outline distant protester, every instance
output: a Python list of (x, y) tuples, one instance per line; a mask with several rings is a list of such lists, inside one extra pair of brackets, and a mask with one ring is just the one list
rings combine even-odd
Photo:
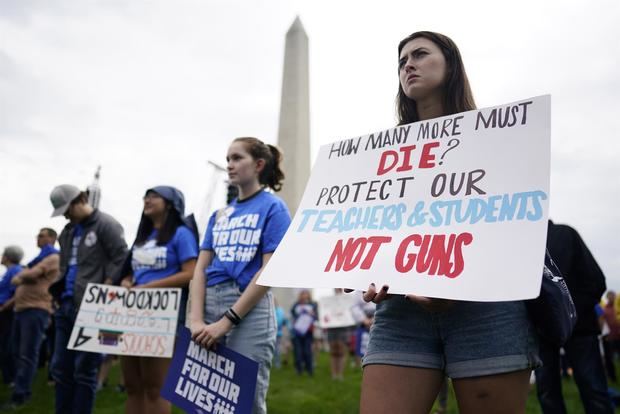
[(37, 245), (40, 249), (40, 253), (12, 280), (12, 284), (16, 286), (14, 307), (15, 315), (12, 333), (16, 349), (16, 371), (15, 382), (11, 402), (15, 406), (23, 405), (31, 396), (31, 387), (36, 373), (39, 360), (39, 354), (45, 331), (49, 324), (52, 311), (52, 298), (48, 290), (59, 274), (59, 252), (54, 246), (56, 242), (57, 232), (50, 228), (42, 228), (37, 235)]
[(617, 376), (615, 368), (615, 360), (616, 355), (620, 354), (620, 321), (618, 320), (615, 308), (615, 304), (617, 295), (612, 289), (606, 293), (606, 302), (602, 309), (602, 318), (607, 327), (607, 332), (604, 332), (602, 336), (602, 342), (604, 353), (605, 366), (608, 378), (614, 382), (617, 382)]
[(256, 280), (278, 246), (290, 223), (290, 215), (286, 204), (269, 190), (280, 191), (284, 175), (281, 169), (282, 154), (276, 147), (264, 143), (255, 137), (236, 138), (229, 146), (226, 158), (229, 182), (238, 188), (238, 195), (228, 206), (217, 211), (210, 217), (191, 285), (191, 301), (190, 324), (193, 341), (210, 348), (219, 342), (259, 363), (259, 367), (253, 413), (258, 414), (267, 413), (266, 396), (269, 384), (270, 370), (276, 342), (275, 308), (272, 294), (267, 287), (257, 285)]
[(274, 297), (275, 309), (276, 321), (277, 329), (276, 344), (274, 352), (274, 364), (275, 368), (280, 368), (282, 364), (282, 357), (284, 354), (285, 365), (288, 359), (287, 354), (288, 354), (287, 347), (286, 339), (287, 339), (284, 335), (284, 329), (286, 328), (288, 336), (290, 336), (290, 330), (289, 321), (284, 310), (278, 303)]
[(97, 381), (97, 374), (101, 361), (101, 355), (96, 353), (71, 350), (67, 348), (81, 301), (88, 283), (110, 283), (120, 270), (127, 254), (127, 246), (124, 239), (122, 226), (111, 216), (92, 207), (88, 202), (88, 195), (72, 185), (64, 184), (54, 188), (49, 196), (53, 209), (52, 217), (62, 215), (69, 221), (59, 236), (60, 252), (60, 277), (49, 289), (59, 304), (59, 308), (55, 313), (55, 348), (52, 363), (52, 374), (56, 384), (55, 414), (89, 414), (93, 411)]
[[(143, 198), (144, 205), (136, 238), (130, 252), (130, 266), (121, 282), (121, 286), (134, 289), (145, 288), (187, 288), (192, 277), (198, 254), (198, 243), (195, 224), (193, 217), (185, 218), (185, 202), (183, 193), (174, 187), (166, 186), (158, 186), (147, 190)], [(121, 356), (121, 365), (127, 393), (126, 414), (162, 414), (171, 412), (171, 404), (159, 394), (163, 385), (171, 359), (150, 357)], [(179, 312), (178, 328), (184, 326), (187, 294), (185, 290)]]
[[(344, 378), (344, 372), (346, 364), (347, 345), (352, 329), (351, 327), (340, 327), (336, 328), (327, 328), (326, 331), (329, 348), (330, 358), (330, 368), (331, 378), (334, 380), (338, 380), (342, 381)], [(337, 288), (334, 290), (336, 295), (343, 295), (343, 289)]]
[(305, 289), (299, 292), (298, 298), (291, 308), (292, 324), (293, 346), (295, 361), (295, 367), (298, 375), (302, 375), (305, 370), (311, 377), (314, 373), (314, 367), (313, 344), (315, 323), (318, 319), (318, 309), (317, 304), (313, 301), (309, 290)]
[(357, 324), (357, 328), (354, 335), (355, 341), (354, 345), (355, 365), (357, 368), (361, 367), (361, 361), (367, 350), (370, 332), (371, 327), (374, 321), (374, 317), (376, 309), (376, 303), (364, 301), (362, 292), (358, 291), (354, 293), (356, 296), (356, 303), (352, 310), (353, 317)]
[(7, 269), (0, 279), (0, 362), (4, 384), (10, 385), (13, 384), (15, 373), (15, 367), (14, 346), (11, 334), (14, 316), (13, 312), (15, 287), (11, 282), (22, 269), (21, 261), (24, 255), (23, 249), (18, 246), (7, 246), (4, 250), (1, 259), (1, 263)]
[[(569, 364), (573, 370), (573, 375), (586, 413), (613, 413), (614, 409), (608, 391), (605, 373), (599, 349), (599, 339), (600, 329), (595, 309), (606, 289), (605, 276), (577, 231), (568, 225), (556, 224), (549, 220), (547, 238), (547, 249), (563, 276), (573, 299), (577, 313), (577, 322), (572, 335), (563, 347)], [(560, 349), (541, 338), (540, 345), (540, 355), (544, 365), (535, 371), (538, 397), (543, 414), (566, 413), (562, 390), (560, 371)]]

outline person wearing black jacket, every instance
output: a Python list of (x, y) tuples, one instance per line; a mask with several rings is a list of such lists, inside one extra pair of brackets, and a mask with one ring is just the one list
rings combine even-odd
[[(556, 224), (548, 220), (547, 248), (551, 256), (562, 273), (575, 304), (578, 319), (572, 335), (564, 346), (568, 360), (573, 369), (575, 379), (586, 414), (613, 413), (613, 406), (608, 394), (605, 374), (599, 350), (598, 335), (600, 331), (594, 307), (599, 301), (606, 289), (605, 277), (593, 256), (576, 230), (569, 226)], [(562, 394), (560, 372), (560, 355), (559, 348), (546, 342), (540, 338), (540, 356), (543, 362), (543, 367), (536, 369), (537, 394), (543, 413), (561, 414), (566, 412)]]
[[(127, 255), (127, 246), (124, 239), (122, 226), (111, 216), (92, 207), (88, 202), (87, 194), (72, 185), (64, 184), (54, 188), (50, 196), (50, 200), (54, 208), (52, 217), (62, 215), (69, 220), (59, 237), (60, 250), (60, 278), (49, 288), (59, 305), (54, 315), (55, 327), (55, 349), (51, 367), (52, 374), (56, 384), (55, 414), (88, 414), (93, 411), (98, 370), (101, 362), (101, 354), (67, 348), (81, 301), (88, 283), (111, 283), (118, 273)], [(73, 347), (78, 343), (79, 333)], [(94, 340), (91, 336), (85, 340)]]

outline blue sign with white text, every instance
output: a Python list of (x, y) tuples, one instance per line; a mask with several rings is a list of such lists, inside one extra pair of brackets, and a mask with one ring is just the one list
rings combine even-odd
[(258, 363), (218, 343), (216, 350), (209, 350), (192, 341), (189, 329), (183, 328), (177, 339), (174, 355), (161, 394), (165, 398), (188, 413), (203, 414), (240, 414), (251, 413), (254, 399), (258, 370)]

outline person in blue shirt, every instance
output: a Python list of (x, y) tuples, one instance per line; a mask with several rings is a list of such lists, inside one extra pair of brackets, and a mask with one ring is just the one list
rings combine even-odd
[(285, 355), (285, 364), (286, 362), (286, 344), (283, 342), (284, 336), (283, 332), (285, 327), (290, 331), (289, 325), (289, 321), (284, 310), (277, 302), (274, 298), (275, 308), (276, 324), (277, 330), (276, 341), (276, 345), (274, 353), (274, 359), (273, 363), (276, 368), (280, 368), (282, 363), (281, 359), (283, 352)]
[(291, 309), (293, 338), (292, 338), (295, 361), (295, 367), (298, 375), (302, 375), (304, 369), (311, 377), (314, 372), (314, 366), (313, 343), (314, 339), (315, 323), (318, 319), (318, 308), (317, 303), (313, 301), (309, 290), (303, 288), (298, 295), (298, 299), (293, 305)]
[(13, 343), (11, 333), (13, 322), (13, 312), (15, 285), (11, 284), (12, 279), (23, 269), (20, 263), (23, 258), (24, 254), (23, 250), (18, 246), (7, 246), (4, 250), (1, 259), (1, 264), (6, 267), (6, 271), (0, 279), (0, 365), (4, 383), (9, 384), (13, 383), (15, 372), (15, 363)]
[(267, 191), (266, 187), (279, 192), (284, 175), (280, 167), (282, 155), (278, 149), (255, 138), (237, 138), (230, 144), (227, 154), (229, 182), (239, 188), (239, 196), (226, 207), (213, 214), (210, 218), (190, 288), (191, 300), (190, 325), (193, 341), (207, 347), (212, 347), (218, 342), (258, 362), (259, 368), (253, 412), (258, 414), (266, 412), (266, 395), (269, 383), (269, 374), (276, 341), (276, 332), (274, 302), (269, 288), (255, 284), (258, 276), (268, 262), (284, 235), (290, 223), (290, 214), (284, 202), (272, 193)]
[(32, 386), (37, 370), (37, 365), (45, 334), (52, 312), (52, 298), (49, 292), (49, 286), (59, 277), (59, 251), (54, 248), (57, 236), (55, 230), (48, 228), (42, 228), (37, 235), (37, 246), (41, 249), (39, 254), (19, 273), (10, 281), (16, 288), (14, 298), (14, 319), (11, 334), (15, 351), (15, 380), (10, 402), (5, 406), (0, 408), (13, 409), (23, 405), (30, 399), (32, 392)]
[[(129, 288), (187, 288), (195, 267), (198, 254), (198, 243), (195, 223), (192, 216), (184, 218), (185, 203), (182, 192), (171, 186), (158, 186), (147, 190), (144, 199), (144, 207), (135, 242), (131, 250), (130, 267), (120, 285)], [(121, 356), (121, 365), (128, 397), (126, 401), (126, 412), (134, 414), (171, 413), (171, 405), (160, 394), (171, 359), (149, 357)], [(178, 325), (183, 326), (185, 319), (186, 295), (180, 308)]]

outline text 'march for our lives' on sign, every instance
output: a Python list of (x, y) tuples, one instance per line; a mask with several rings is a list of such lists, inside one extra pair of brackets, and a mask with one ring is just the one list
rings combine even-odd
[(549, 200), (550, 154), (550, 96), (546, 95), (499, 106), (470, 111), (396, 127), (359, 137), (338, 141), (321, 147), (301, 202), (286, 234), (257, 282), (262, 285), (284, 287), (340, 287), (366, 290), (370, 283), (389, 286), (390, 292), (460, 300), (489, 301), (516, 300), (538, 297), (544, 260)]
[(139, 288), (127, 289), (122, 287), (90, 283), (87, 287), (79, 309), (69, 342), (68, 349), (109, 354), (158, 357), (171, 357), (173, 351), (179, 310), (181, 302), (181, 288)]
[(193, 342), (188, 329), (182, 328), (179, 333), (179, 337), (173, 358), (163, 387), (161, 391), (161, 395), (175, 405), (190, 413), (232, 414), (251, 413), (255, 394), (258, 371), (258, 363), (220, 344), (214, 349), (207, 349)]

